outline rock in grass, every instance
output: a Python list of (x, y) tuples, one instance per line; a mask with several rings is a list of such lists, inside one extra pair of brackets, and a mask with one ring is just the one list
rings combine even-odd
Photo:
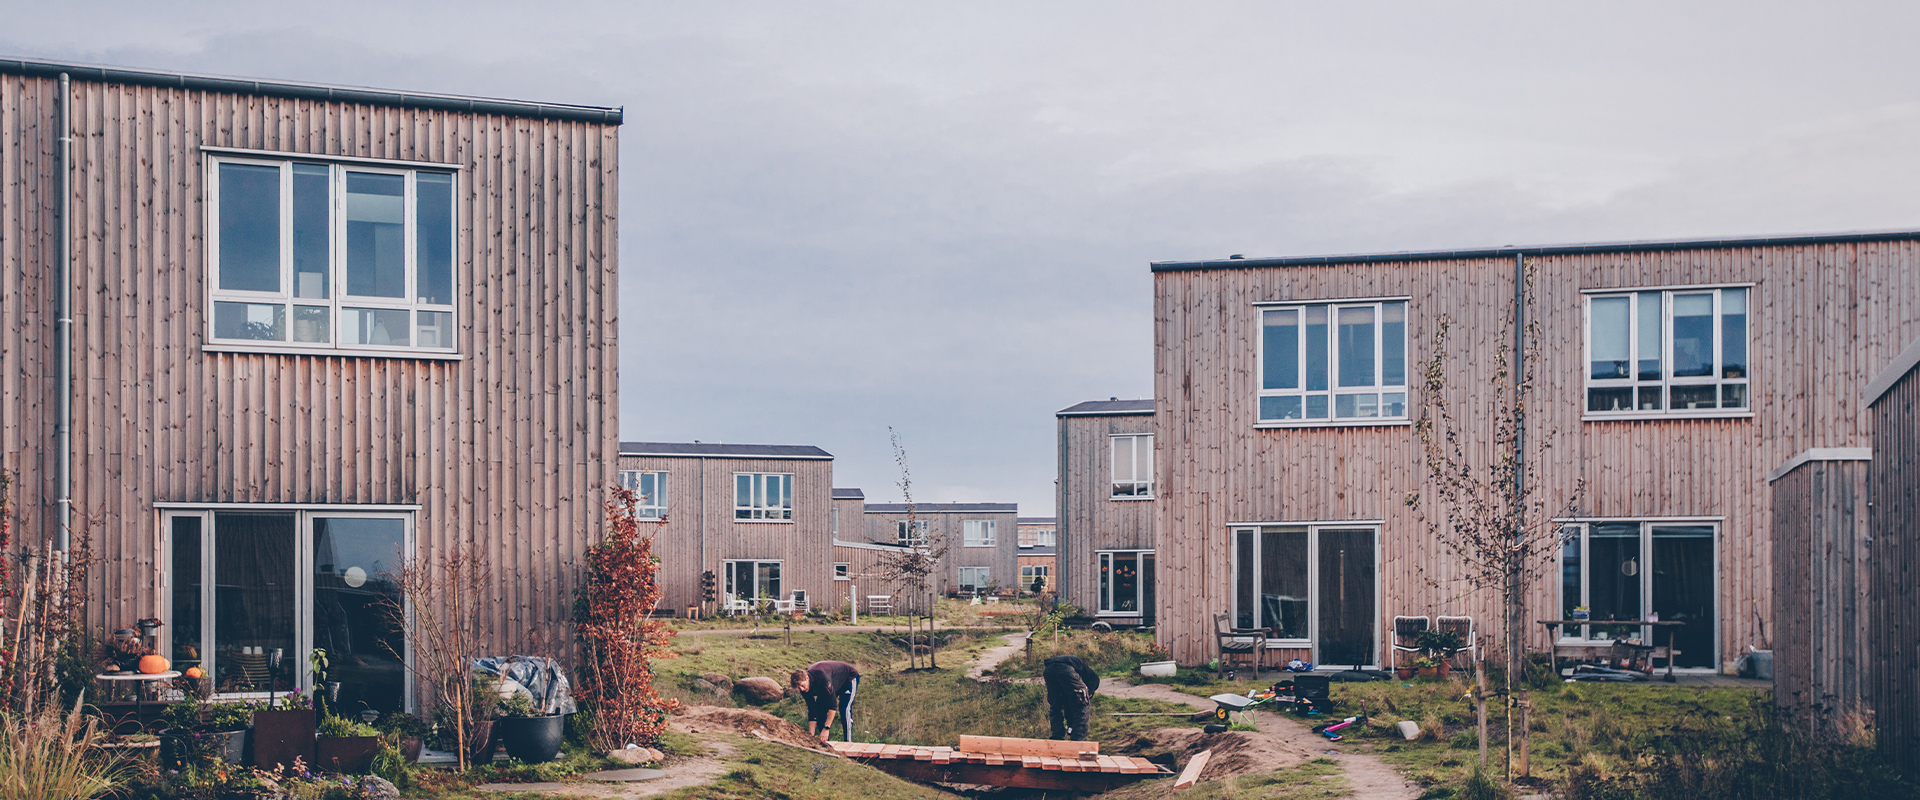
[(699, 679), (705, 681), (715, 687), (718, 695), (723, 696), (732, 693), (733, 681), (728, 676), (715, 672), (708, 672), (700, 674)]
[(757, 704), (765, 704), (781, 700), (785, 695), (785, 688), (771, 678), (763, 677), (749, 677), (741, 680), (734, 685), (734, 690), (744, 695), (748, 700)]
[(376, 776), (368, 776), (359, 779), (362, 791), (362, 796), (368, 800), (400, 800), (401, 794), (397, 787), (392, 783), (383, 778)]
[(612, 761), (624, 764), (637, 766), (642, 764), (659, 762), (663, 759), (663, 755), (660, 751), (646, 747), (631, 747), (607, 752), (604, 756)]
[(1417, 740), (1420, 736), (1421, 732), (1420, 726), (1416, 722), (1409, 720), (1402, 720), (1396, 724), (1403, 738), (1409, 741)]

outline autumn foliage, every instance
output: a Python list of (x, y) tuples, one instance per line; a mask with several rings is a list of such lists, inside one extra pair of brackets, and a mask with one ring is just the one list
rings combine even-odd
[(660, 559), (652, 553), (652, 539), (641, 535), (635, 512), (636, 495), (624, 487), (614, 487), (614, 498), (606, 504), (608, 526), (606, 538), (587, 552), (587, 572), (576, 612), (576, 628), (584, 664), (580, 670), (580, 698), (590, 703), (595, 718), (589, 743), (597, 750), (619, 749), (630, 743), (645, 745), (656, 742), (669, 714), (678, 709), (678, 702), (659, 696), (653, 685), (652, 661), (673, 656), (669, 648), (672, 632), (649, 616), (661, 596), (656, 577)]

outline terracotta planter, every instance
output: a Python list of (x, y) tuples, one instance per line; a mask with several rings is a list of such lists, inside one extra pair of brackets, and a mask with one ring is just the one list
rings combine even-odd
[(472, 722), (472, 729), (468, 750), (469, 760), (478, 763), (486, 763), (490, 761), (497, 742), (492, 734), (495, 721), (489, 720)]
[(278, 764), (291, 765), (296, 757), (309, 763), (313, 762), (316, 732), (316, 717), (314, 710), (258, 710), (254, 711), (253, 764), (269, 768)]
[(317, 739), (315, 746), (314, 768), (331, 772), (358, 774), (367, 772), (379, 750), (379, 736), (360, 736), (356, 737), (333, 737)]
[(1400, 667), (1395, 670), (1397, 677), (1404, 680), (1414, 677), (1416, 670), (1412, 667)]
[(423, 747), (423, 741), (421, 737), (402, 737), (399, 743), (399, 749), (406, 762), (410, 764), (418, 763)]
[(1437, 667), (1420, 667), (1417, 674), (1421, 677), (1437, 677), (1439, 668)]
[(497, 719), (493, 722), (496, 736), (511, 757), (526, 763), (540, 763), (552, 760), (558, 753), (564, 740), (565, 715)]

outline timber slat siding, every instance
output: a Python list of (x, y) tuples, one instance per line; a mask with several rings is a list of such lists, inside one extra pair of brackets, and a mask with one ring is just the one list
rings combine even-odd
[(1773, 631), (1774, 699), (1794, 727), (1836, 736), (1845, 734), (1849, 715), (1865, 711), (1869, 659), (1867, 627), (1869, 573), (1865, 542), (1867, 515), (1865, 483), (1867, 464), (1862, 461), (1809, 461), (1772, 483)]
[[(617, 391), (616, 126), (107, 83), (73, 82), (74, 484), (76, 519), (85, 519), (101, 560), (94, 624), (120, 623), (156, 612), (161, 530), (154, 502), (416, 504), (416, 555), (432, 557), (469, 543), (483, 549), (503, 590), (486, 622), (501, 648), (564, 637), (579, 556), (601, 534), (601, 502), (614, 473)], [(206, 352), (205, 146), (458, 164), (459, 360)], [(4, 468), (22, 479), (15, 496), (22, 544), (54, 535), (53, 271), (56, 168), (54, 80), (0, 74), (0, 291), (8, 328), (0, 342), (0, 426), (6, 448)]]
[(1913, 775), (1920, 767), (1920, 690), (1915, 687), (1915, 677), (1920, 675), (1920, 593), (1914, 589), (1920, 581), (1920, 369), (1911, 369), (1871, 406), (1874, 435), (1869, 471), (1871, 580), (1869, 696), (1874, 706), (1878, 746), (1902, 775)]
[[(1638, 519), (1683, 516), (1719, 518), (1719, 661), (1724, 668), (1748, 645), (1770, 646), (1771, 589), (1768, 470), (1811, 447), (1863, 447), (1871, 431), (1858, 393), (1875, 370), (1920, 332), (1920, 245), (1910, 240), (1600, 252), (1538, 257), (1531, 315), (1541, 326), (1535, 402), (1527, 439), (1551, 443), (1551, 455), (1528, 471), (1549, 497), (1566, 497), (1580, 478), (1588, 485), (1578, 516)], [(1406, 503), (1412, 495), (1431, 496), (1411, 426), (1255, 430), (1257, 302), (1408, 296), (1408, 370), (1411, 381), (1422, 375), (1438, 317), (1452, 317), (1447, 388), (1469, 440), (1491, 440), (1487, 417), (1494, 354), (1513, 295), (1512, 256), (1155, 272), (1155, 386), (1159, 497), (1155, 507), (1161, 643), (1185, 664), (1214, 658), (1210, 615), (1228, 607), (1231, 582), (1226, 526), (1229, 522), (1382, 520), (1377, 632), (1396, 614), (1472, 614), (1488, 637), (1498, 635), (1492, 599), (1465, 596), (1457, 568), (1428, 531), (1434, 509)], [(1584, 290), (1754, 283), (1749, 303), (1752, 418), (1584, 422)], [(1557, 609), (1552, 571), (1531, 596), (1534, 613)], [(1546, 631), (1535, 625), (1525, 633), (1534, 649), (1546, 645)], [(1424, 401), (1416, 384), (1408, 397), (1416, 417)]]
[[(1060, 473), (1057, 529), (1059, 589), (1062, 600), (1081, 609), (1086, 614), (1095, 614), (1098, 607), (1098, 552), (1108, 550), (1153, 550), (1153, 499), (1114, 500), (1111, 495), (1112, 436), (1118, 434), (1154, 434), (1153, 413), (1122, 415), (1058, 416)], [(1156, 438), (1156, 471), (1159, 453)]]

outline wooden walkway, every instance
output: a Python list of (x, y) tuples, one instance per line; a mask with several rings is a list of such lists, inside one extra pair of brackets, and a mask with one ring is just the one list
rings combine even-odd
[(1138, 757), (1099, 755), (1097, 743), (994, 737), (962, 736), (959, 747), (833, 742), (828, 744), (835, 753), (870, 765), (900, 777), (927, 782), (990, 785), (1089, 792), (1105, 791), (1138, 779), (1172, 774), (1152, 762)]

